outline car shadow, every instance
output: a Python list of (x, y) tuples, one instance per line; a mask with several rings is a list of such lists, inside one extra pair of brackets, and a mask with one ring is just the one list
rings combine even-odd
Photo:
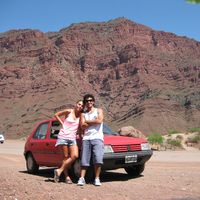
[[(130, 179), (134, 179), (138, 178), (143, 177), (143, 175), (135, 176), (128, 175), (126, 172), (120, 172), (116, 170), (117, 171), (111, 170), (113, 171), (103, 171), (101, 174), (101, 182), (105, 182), (122, 181), (128, 181)], [(54, 182), (54, 169), (56, 168), (43, 168), (45, 169), (41, 169), (35, 174), (31, 174), (26, 171), (19, 171), (20, 173), (24, 173), (30, 176), (38, 176), (43, 177), (46, 179), (43, 181), (48, 182)], [(61, 182), (65, 182), (64, 176), (62, 175), (61, 174), (60, 181)], [(75, 179), (71, 180), (75, 183), (77, 182), (77, 179)]]
[(20, 173), (24, 173), (31, 176), (39, 176), (52, 180), (53, 183), (55, 181), (53, 180), (54, 174), (54, 169), (56, 168), (43, 168), (45, 169), (42, 168), (40, 169), (39, 169), (37, 173), (33, 174), (29, 173), (26, 171), (19, 171)]
[(116, 171), (105, 171), (107, 172), (103, 172), (101, 175), (101, 182), (105, 182), (120, 181), (128, 181), (130, 179), (134, 179), (142, 177), (144, 175), (134, 176), (128, 175), (128, 174), (124, 172), (124, 173)]

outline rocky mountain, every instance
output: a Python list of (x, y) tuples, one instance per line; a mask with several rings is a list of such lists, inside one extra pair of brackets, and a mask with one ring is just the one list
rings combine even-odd
[(174, 34), (155, 30), (133, 22), (123, 17), (106, 22), (100, 23), (84, 23), (74, 24), (57, 32), (44, 33), (38, 30), (13, 30), (0, 34), (0, 101), (1, 119), (0, 131), (5, 133), (6, 137), (14, 138), (25, 136), (31, 132), (37, 122), (52, 117), (56, 111), (72, 105), (86, 93), (93, 93), (96, 98), (96, 104), (104, 109), (106, 122), (115, 130), (128, 125), (136, 127), (147, 135), (155, 132), (165, 134), (170, 130), (185, 131), (189, 128), (198, 127), (200, 122), (200, 42), (184, 37), (180, 37)]

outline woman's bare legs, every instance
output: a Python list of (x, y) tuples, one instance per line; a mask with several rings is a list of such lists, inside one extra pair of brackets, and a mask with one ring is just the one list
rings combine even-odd
[(68, 169), (71, 165), (78, 157), (78, 149), (77, 145), (72, 145), (70, 146), (64, 145), (61, 146), (63, 153), (63, 161), (61, 167), (56, 170), (57, 175), (60, 176), (62, 172), (65, 174), (66, 179), (70, 179), (69, 175), (68, 174)]
[(77, 145), (73, 145), (69, 146), (69, 152), (70, 156), (66, 162), (67, 163), (63, 172), (64, 173), (66, 178), (66, 182), (70, 182), (71, 180), (68, 174), (68, 170), (73, 162), (78, 158), (78, 149)]

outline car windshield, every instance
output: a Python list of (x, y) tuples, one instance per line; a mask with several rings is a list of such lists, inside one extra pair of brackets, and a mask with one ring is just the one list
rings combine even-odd
[[(120, 135), (118, 133), (111, 130), (111, 129), (107, 124), (103, 123), (103, 131), (104, 135)], [(59, 131), (59, 130), (61, 127), (59, 126), (61, 126), (59, 122), (57, 121), (53, 121), (52, 124), (52, 135), (56, 135), (57, 138), (57, 135)], [(53, 138), (54, 138), (54, 136), (50, 136)]]
[(104, 122), (103, 127), (103, 131), (104, 135), (118, 135), (118, 133), (112, 131), (110, 127), (106, 124)]

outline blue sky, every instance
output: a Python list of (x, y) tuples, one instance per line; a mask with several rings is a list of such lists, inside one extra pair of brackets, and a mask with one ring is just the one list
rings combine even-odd
[(111, 20), (120, 17), (124, 17), (134, 22), (148, 26), (155, 30), (175, 33), (176, 35), (188, 37), (200, 41), (200, 27), (199, 23), (200, 17), (200, 4), (197, 5), (189, 4), (184, 0), (0, 0), (0, 32), (5, 32), (12, 29), (37, 29), (45, 32), (54, 31), (58, 31), (69, 26), (73, 23), (86, 22), (102, 22)]

